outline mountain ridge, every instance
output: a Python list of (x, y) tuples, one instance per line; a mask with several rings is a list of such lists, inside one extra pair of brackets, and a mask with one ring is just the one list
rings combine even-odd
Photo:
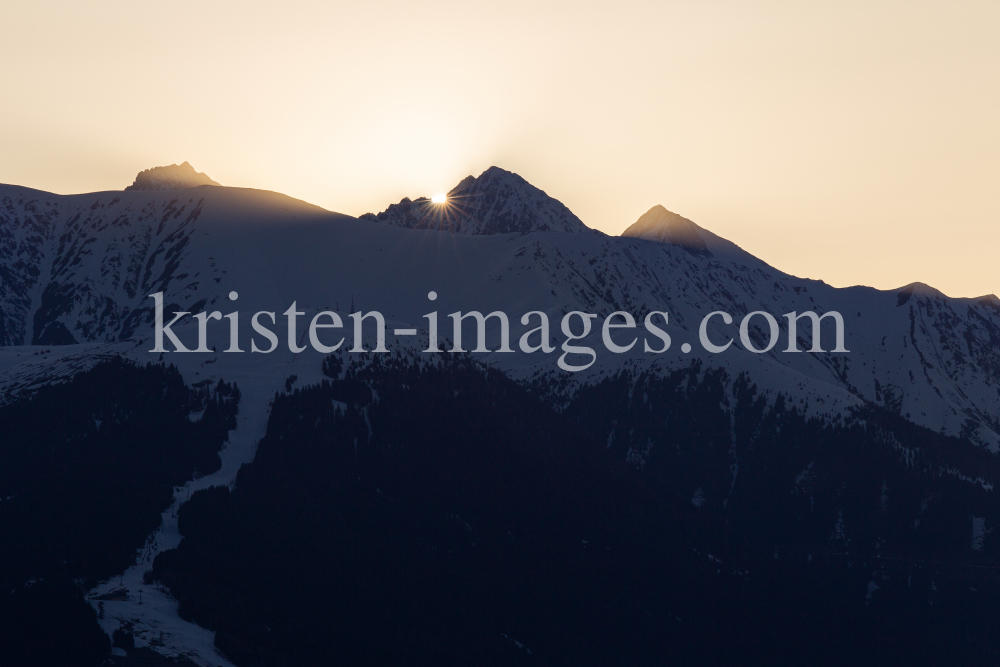
[[(201, 540), (224, 532), (211, 511), (196, 532), (191, 518), (249, 492), (246, 463), (275, 480), (260, 486), (266, 506), (301, 520), (298, 501), (269, 501), (274, 488), (329, 489), (332, 476), (351, 469), (339, 463), (328, 471), (307, 457), (276, 466), (274, 457), (316, 437), (304, 450), (356, 462), (381, 444), (394, 454), (425, 451), (430, 471), (457, 471), (465, 488), (486, 488), (467, 480), (497, 480), (495, 465), (480, 473), (441, 451), (442, 439), (425, 436), (443, 424), (454, 430), (453, 451), (467, 455), (469, 438), (492, 454), (513, 443), (531, 452), (536, 443), (520, 435), (506, 436), (488, 424), (537, 426), (510, 397), (577, 424), (591, 448), (643, 488), (663, 490), (653, 504), (667, 503), (689, 519), (697, 540), (685, 548), (686, 562), (666, 575), (686, 580), (699, 573), (692, 600), (713, 591), (705, 632), (718, 633), (716, 608), (735, 591), (769, 592), (783, 610), (781, 580), (798, 593), (837, 576), (830, 588), (844, 611), (927, 609), (929, 629), (955, 609), (989, 627), (995, 600), (980, 581), (943, 579), (931, 561), (991, 567), (997, 552), (995, 486), (1000, 437), (1000, 306), (996, 299), (953, 299), (918, 283), (895, 290), (830, 285), (785, 274), (683, 217), (654, 206), (649, 222), (623, 236), (545, 231), (476, 234), (358, 220), (270, 191), (222, 187), (59, 195), (0, 185), (0, 405), (17, 415), (23, 401), (108, 360), (125, 359), (153, 374), (159, 363), (175, 367), (192, 389), (240, 387), (235, 431), (219, 452), (222, 468), (174, 488), (172, 505), (125, 573), (92, 588), (90, 606), (130, 589), (99, 621), (108, 634), (134, 630), (136, 640), (159, 636), (159, 651), (210, 665), (248, 662), (232, 632), (269, 642), (260, 625), (219, 613), (232, 592), (206, 598), (188, 576), (231, 559), (224, 555), (179, 562)], [(426, 315), (439, 312), (443, 349), (450, 347), (447, 313), (498, 310), (510, 316), (512, 343), (522, 332), (520, 313), (539, 310), (551, 320), (557, 350), (551, 354), (426, 354)], [(206, 321), (208, 352), (152, 354), (152, 294), (158, 290), (170, 311), (236, 313), (243, 354), (227, 354), (228, 323)], [(306, 321), (322, 311), (338, 312), (350, 338), (349, 310), (384, 314), (389, 354), (319, 353), (305, 343)], [(615, 355), (602, 344), (601, 318), (578, 344), (598, 350), (594, 365), (576, 374), (558, 370), (559, 319), (572, 309), (606, 317), (619, 310), (635, 315), (637, 330), (614, 332), (615, 341), (640, 343)], [(616, 539), (606, 543), (572, 520), (577, 504), (535, 466), (522, 466), (500, 486), (522, 499), (519, 476), (526, 473), (570, 512), (550, 525), (567, 530), (569, 560), (628, 552)], [(463, 553), (495, 553), (494, 546), (522, 544), (523, 532), (504, 519), (492, 541), (483, 538), (484, 521), (470, 513), (466, 494), (425, 514), (464, 540)], [(843, 315), (848, 353), (785, 353), (787, 312)], [(274, 313), (277, 332), (285, 327), (281, 313), (295, 303), (302, 352), (280, 343), (269, 355), (249, 352), (250, 313)], [(780, 341), (769, 352), (755, 355), (739, 338), (739, 319), (758, 310), (778, 319)], [(39, 450), (114, 431), (116, 402), (108, 395), (108, 407), (82, 413), (76, 430), (54, 434)], [(644, 314), (660, 310), (671, 346), (656, 355), (642, 348)], [(364, 499), (409, 508), (395, 489), (365, 466)], [(699, 343), (700, 322), (718, 309), (733, 314), (732, 326), (712, 317), (705, 332), (714, 342), (733, 341), (726, 353), (709, 354)], [(198, 321), (189, 316), (172, 329), (189, 348), (200, 337)], [(747, 328), (753, 344), (762, 349), (769, 332), (758, 315)], [(281, 601), (292, 606), (329, 595), (322, 585)], [(322, 502), (308, 493), (302, 501), (354, 515), (357, 504)], [(178, 412), (181, 425), (204, 421), (211, 406)], [(687, 636), (689, 614), (673, 609), (668, 626)], [(803, 321), (793, 342), (803, 351), (811, 348), (809, 324)], [(291, 541), (272, 548), (296, 556), (316, 547)], [(486, 328), (487, 348), (499, 347), (495, 317)], [(609, 516), (614, 526), (633, 519), (635, 507)], [(423, 469), (406, 464), (397, 468), (427, 484)], [(241, 580), (269, 590), (268, 576), (247, 575)], [(832, 349), (832, 321), (825, 321), (820, 343)], [(583, 439), (573, 439), (569, 463), (582, 454)], [(422, 447), (401, 446), (400, 434), (419, 439)], [(738, 547), (721, 551), (708, 533)], [(942, 633), (964, 643), (953, 622)], [(720, 593), (716, 575), (737, 583)], [(639, 583), (647, 573), (624, 563)], [(851, 558), (831, 571), (829, 558)], [(223, 553), (243, 542), (230, 536)], [(391, 540), (400, 534), (376, 522)], [(534, 532), (551, 545), (552, 531)], [(441, 491), (433, 482), (420, 497)], [(244, 527), (259, 525), (251, 511)], [(340, 450), (327, 446), (337, 432)], [(456, 363), (468, 373), (447, 372)], [(538, 517), (539, 502), (525, 516)]]
[[(952, 434), (967, 432), (990, 449), (1000, 447), (1000, 394), (1000, 355), (990, 341), (1000, 339), (1000, 313), (992, 302), (914, 295), (899, 305), (899, 292), (860, 287), (838, 288), (785, 274), (708, 231), (696, 228), (711, 254), (695, 253), (671, 243), (593, 233), (456, 234), (353, 219), (268, 191), (216, 187), (188, 190), (41, 196), (15, 188), (0, 188), (0, 343), (49, 345), (122, 341), (150, 335), (153, 311), (149, 294), (163, 290), (166, 308), (191, 312), (229, 307), (228, 291), (240, 293), (239, 310), (283, 311), (293, 300), (308, 310), (345, 308), (353, 300), (360, 308), (380, 310), (403, 327), (423, 325), (427, 291), (438, 291), (441, 309), (519, 312), (540, 310), (557, 319), (568, 309), (595, 313), (669, 311), (674, 348), (664, 356), (642, 354), (604, 355), (590, 370), (559, 381), (568, 390), (624, 368), (675, 368), (695, 361), (727, 368), (733, 378), (749, 372), (762, 387), (824, 397), (810, 405), (832, 415), (863, 400), (890, 403), (930, 428)], [(712, 338), (737, 340), (729, 354), (707, 355), (697, 341), (699, 320), (713, 310), (727, 310), (737, 318), (758, 309), (775, 314), (785, 337), (784, 312), (839, 311), (846, 317), (849, 355), (783, 355), (784, 343), (762, 356), (742, 350), (736, 332), (716, 318), (707, 327)], [(483, 360), (521, 378), (553, 374), (554, 362), (530, 355), (486, 355)], [(749, 329), (755, 341), (766, 335), (759, 318)], [(684, 341), (694, 346), (688, 357), (674, 351)], [(800, 332), (799, 349), (810, 349), (806, 330)]]
[(564, 205), (529, 183), (517, 174), (492, 166), (477, 177), (467, 176), (447, 194), (445, 203), (435, 203), (425, 196), (412, 201), (407, 197), (378, 214), (366, 213), (360, 219), (414, 229), (431, 229), (469, 235), (524, 234), (536, 231), (550, 231), (581, 233), (590, 229)]

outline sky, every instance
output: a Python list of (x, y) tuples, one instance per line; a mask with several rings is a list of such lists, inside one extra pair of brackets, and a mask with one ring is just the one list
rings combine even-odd
[(514, 171), (558, 199), (592, 227), (617, 235), (656, 203), (683, 215), (788, 273), (843, 286), (862, 284), (889, 290), (919, 280), (956, 297), (1000, 293), (995, 250), (1000, 243), (1000, 2), (853, 1), (523, 2), (197, 2), (4, 0), (0, 7), (0, 181), (60, 193), (122, 189), (144, 168), (187, 161), (222, 184), (275, 190), (351, 216), (380, 211), (403, 197), (432, 196), (493, 165)]

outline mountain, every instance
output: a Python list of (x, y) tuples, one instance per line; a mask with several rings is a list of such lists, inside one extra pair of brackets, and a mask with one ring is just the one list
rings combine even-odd
[(698, 256), (712, 256), (703, 237), (705, 231), (691, 221), (666, 209), (661, 205), (656, 205), (644, 214), (621, 234), (622, 237), (634, 238), (671, 244), (683, 248), (692, 254)]
[(205, 185), (219, 186), (220, 184), (211, 179), (204, 173), (195, 171), (191, 165), (186, 161), (179, 165), (162, 166), (145, 170), (139, 173), (132, 185), (125, 188), (127, 190), (177, 190), (198, 187)]
[[(202, 249), (215, 242), (227, 244), (226, 237), (237, 234), (240, 224), (246, 229), (309, 217), (338, 218), (322, 209), (276, 193), (220, 187), (178, 190), (132, 190), (84, 195), (55, 196), (21, 187), (0, 186), (0, 345), (55, 345), (128, 339), (141, 324), (150, 324), (149, 293), (163, 290), (174, 302), (197, 310), (207, 302), (201, 298), (230, 268), (218, 265), (211, 252), (190, 254), (194, 247)], [(210, 211), (208, 226), (197, 224), (207, 205)]]
[[(272, 192), (220, 187), (180, 191), (136, 191), (60, 196), (5, 185), (0, 190), (0, 341), (8, 345), (34, 344), (111, 343), (150, 335), (154, 305), (148, 295), (163, 290), (167, 307), (193, 312), (227, 307), (230, 290), (240, 293), (240, 312), (284, 311), (293, 300), (306, 310), (357, 307), (381, 312), (402, 326), (426, 326), (427, 292), (438, 291), (440, 312), (505, 310), (512, 316), (538, 309), (555, 321), (571, 309), (594, 313), (668, 311), (673, 347), (665, 355), (647, 354), (639, 344), (623, 356), (604, 352), (590, 369), (558, 380), (559, 392), (571, 394), (579, 386), (627, 367), (677, 369), (698, 360), (710, 367), (724, 368), (733, 378), (747, 372), (763, 390), (792, 393), (812, 411), (829, 416), (870, 400), (938, 432), (969, 437), (994, 451), (1000, 448), (1000, 351), (1000, 302), (994, 297), (955, 299), (912, 286), (888, 292), (861, 287), (841, 289), (784, 274), (720, 238), (674, 215), (659, 227), (642, 226), (643, 232), (668, 241), (606, 236), (598, 232), (477, 235), (405, 228), (346, 217)], [(784, 354), (786, 340), (763, 355), (744, 350), (737, 333), (739, 319), (753, 310), (773, 313), (787, 337), (784, 312), (840, 312), (846, 320), (846, 355)], [(517, 377), (562, 376), (551, 355), (487, 355), (483, 360)], [(730, 327), (715, 317), (707, 329), (712, 338), (737, 340), (726, 354), (707, 354), (698, 342), (699, 321), (713, 310), (725, 310), (737, 319)], [(756, 341), (767, 334), (761, 317), (748, 329)], [(798, 332), (798, 349), (811, 349), (804, 323)], [(688, 355), (676, 349), (684, 341), (694, 346)], [(599, 326), (589, 336), (601, 348)]]
[(468, 176), (447, 194), (447, 202), (435, 203), (424, 196), (413, 201), (407, 197), (378, 214), (365, 213), (360, 218), (391, 225), (415, 229), (432, 229), (472, 235), (521, 234), (544, 231), (578, 233), (586, 231), (587, 227), (564, 205), (533, 186), (516, 174), (494, 166), (486, 170), (478, 177)]
[[(173, 463), (192, 476), (172, 493), (133, 499), (146, 515), (121, 529), (118, 550), (139, 555), (119, 577), (87, 585), (92, 604), (104, 601), (102, 627), (202, 664), (236, 664), (308, 663), (327, 650), (322, 627), (345, 628), (331, 640), (341, 649), (396, 662), (454, 647), (455, 663), (482, 662), (489, 656), (561, 664), (647, 664), (666, 651), (679, 663), (734, 662), (744, 652), (778, 659), (792, 645), (797, 662), (858, 662), (863, 656), (996, 659), (999, 594), (990, 579), (1000, 556), (1000, 512), (994, 495), (1000, 472), (1000, 299), (953, 299), (921, 283), (893, 290), (836, 287), (786, 274), (694, 223), (657, 205), (617, 238), (586, 229), (566, 208), (512, 173), (493, 168), (453, 189), (451, 212), (434, 221), (426, 203), (404, 201), (379, 215), (353, 219), (273, 192), (223, 187), (60, 196), (16, 186), (0, 186), (0, 401), (1, 417), (22, 425), (11, 461), (34, 455), (29, 472), (1, 479), (0, 504), (32, 487), (93, 489), (85, 467), (59, 461), (92, 445), (108, 456), (122, 448), (118, 423), (170, 406), (170, 433), (185, 434), (186, 422), (209, 425), (221, 464)], [(304, 321), (321, 311), (337, 311), (350, 330), (349, 312), (379, 310), (386, 318), (388, 354), (292, 352), (283, 340), (272, 354), (249, 353), (252, 313), (271, 312), (284, 339), (283, 312), (294, 302), (305, 315), (296, 338), (308, 342)], [(552, 323), (554, 353), (424, 354), (428, 311), (438, 311), (442, 347), (453, 335), (447, 313), (504, 310), (516, 345), (522, 313), (544, 311)], [(206, 321), (209, 354), (152, 354), (152, 293), (160, 291), (167, 310), (238, 312), (240, 354), (228, 354), (228, 322)], [(601, 320), (615, 311), (668, 313), (669, 350), (612, 353), (602, 345)], [(559, 370), (560, 318), (574, 309), (599, 315), (583, 344), (596, 350), (596, 361), (580, 373)], [(790, 352), (785, 312), (841, 313), (847, 353), (835, 353), (832, 322), (823, 322), (820, 353)], [(773, 314), (779, 325), (777, 345), (759, 354), (740, 340), (740, 319), (755, 310)], [(61, 404), (83, 406), (33, 441), (17, 414), (62, 416)], [(104, 386), (149, 386), (137, 408), (116, 392), (95, 390), (84, 374), (95, 368)], [(0, 507), (15, 525), (58, 520), (12, 501)], [(713, 317), (705, 335), (730, 349), (712, 355), (698, 341), (702, 319), (718, 309), (734, 316), (732, 325)], [(53, 542), (46, 564), (78, 563), (79, 548)], [(758, 315), (746, 329), (751, 345), (763, 350), (771, 332)], [(191, 348), (199, 338), (198, 323), (189, 316), (173, 330)], [(804, 320), (793, 342), (802, 351), (814, 344)], [(160, 528), (142, 542), (152, 510), (162, 512)], [(720, 627), (732, 641), (730, 655), (714, 644)], [(486, 329), (488, 347), (498, 349), (496, 319)], [(433, 626), (442, 633), (418, 645), (412, 639)], [(117, 534), (88, 512), (101, 534)]]

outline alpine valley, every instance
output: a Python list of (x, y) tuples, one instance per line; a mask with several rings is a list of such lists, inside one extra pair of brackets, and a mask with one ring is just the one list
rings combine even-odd
[[(950, 298), (918, 282), (893, 291), (837, 287), (784, 274), (682, 216), (656, 205), (617, 238), (589, 228), (561, 203), (514, 174), (495, 167), (460, 181), (442, 205), (418, 197), (354, 219), (269, 191), (223, 187), (186, 163), (143, 171), (126, 190), (66, 196), (0, 184), (0, 665), (560, 665), (991, 664), (1000, 658), (1000, 406), (1000, 299)], [(317, 312), (353, 313), (384, 313), (389, 353), (291, 351), (284, 342), (269, 354), (250, 353), (250, 314), (285, 311), (294, 302), (307, 323)], [(450, 337), (448, 312), (507, 312), (515, 333), (521, 314), (540, 310), (553, 322), (553, 353), (426, 353), (429, 311), (441, 313), (441, 338)], [(162, 293), (165, 313), (239, 312), (242, 354), (230, 354), (228, 322), (208, 321), (208, 353), (153, 353), (154, 293)], [(650, 354), (640, 342), (622, 355), (603, 348), (599, 323), (615, 312), (668, 312), (669, 349)], [(785, 352), (787, 312), (841, 313), (847, 352)], [(597, 350), (596, 363), (575, 374), (558, 369), (559, 320), (569, 311), (595, 312), (597, 326), (581, 343)], [(739, 320), (757, 310), (776, 315), (782, 343), (759, 355), (740, 343)], [(706, 332), (715, 341), (735, 340), (726, 352), (710, 355), (699, 342), (699, 324), (713, 310), (733, 314), (732, 325), (713, 317)], [(194, 349), (199, 322), (188, 316), (172, 329)], [(769, 340), (765, 319), (756, 317), (748, 333), (759, 349)], [(812, 348), (810, 324), (801, 320), (797, 349)], [(821, 324), (824, 349), (833, 349), (833, 321)], [(497, 350), (496, 318), (485, 338)]]

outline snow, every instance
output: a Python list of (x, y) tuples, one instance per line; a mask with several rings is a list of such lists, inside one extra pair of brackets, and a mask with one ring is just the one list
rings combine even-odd
[[(137, 556), (135, 564), (122, 574), (94, 588), (87, 596), (102, 595), (122, 585), (130, 591), (128, 601), (105, 601), (102, 626), (109, 635), (124, 622), (132, 622), (137, 646), (148, 646), (150, 641), (163, 642), (154, 648), (160, 653), (169, 656), (184, 656), (205, 667), (230, 664), (214, 647), (214, 632), (183, 620), (177, 615), (177, 602), (164, 588), (143, 583), (143, 574), (152, 567), (153, 560), (159, 553), (176, 547), (182, 539), (177, 526), (178, 510), (196, 491), (214, 486), (233, 486), (239, 467), (253, 459), (257, 444), (265, 432), (270, 404), (276, 390), (283, 388), (283, 379), (295, 365), (295, 358), (290, 353), (275, 356), (265, 361), (255, 360), (251, 363), (237, 355), (219, 358), (219, 363), (204, 372), (204, 364), (195, 357), (173, 359), (188, 382), (194, 373), (200, 373), (199, 377), (216, 382), (220, 379), (237, 383), (241, 392), (237, 424), (220, 453), (222, 467), (215, 473), (195, 479), (175, 489), (173, 504), (162, 515), (162, 523)], [(96, 610), (97, 601), (90, 600)], [(300, 368), (295, 373), (304, 374)]]
[[(989, 342), (1000, 336), (1000, 311), (987, 299), (950, 299), (928, 288), (881, 291), (860, 287), (841, 289), (783, 274), (691, 222), (681, 240), (673, 231), (658, 240), (607, 236), (591, 230), (573, 234), (538, 231), (525, 234), (468, 235), (396, 227), (337, 215), (276, 193), (223, 187), (157, 192), (137, 191), (60, 196), (0, 185), (14, 212), (0, 214), (15, 229), (12, 242), (19, 253), (36, 234), (45, 239), (31, 265), (42, 277), (32, 282), (24, 271), (28, 303), (0, 286), (0, 311), (7, 320), (10, 342), (30, 341), (30, 315), (50, 280), (75, 286), (76, 297), (55, 320), (80, 341), (112, 342), (129, 332), (129, 315), (153, 306), (147, 295), (163, 287), (168, 303), (240, 312), (244, 341), (249, 335), (249, 315), (262, 309), (280, 314), (294, 301), (309, 315), (354, 303), (359, 310), (378, 310), (386, 315), (389, 349), (402, 343), (392, 329), (424, 329), (426, 312), (439, 311), (442, 338), (448, 336), (448, 312), (507, 311), (517, 339), (519, 315), (534, 309), (548, 313), (558, 343), (558, 322), (563, 312), (575, 309), (606, 315), (617, 309), (639, 314), (650, 309), (669, 311), (672, 347), (661, 355), (645, 353), (641, 344), (620, 356), (603, 349), (598, 325), (586, 342), (600, 355), (592, 368), (567, 378), (566, 391), (626, 369), (664, 373), (700, 361), (707, 368), (723, 368), (734, 378), (745, 371), (771, 399), (779, 393), (800, 397), (808, 415), (836, 419), (865, 400), (893, 406), (917, 423), (950, 435), (961, 435), (971, 421), (973, 439), (992, 451), (1000, 451), (1000, 395), (997, 391), (1000, 354)], [(736, 331), (742, 315), (752, 310), (770, 311), (784, 324), (782, 313), (811, 310), (842, 312), (846, 321), (848, 354), (782, 353), (786, 340), (760, 356), (741, 349)], [(560, 349), (552, 354), (486, 354), (481, 359), (519, 378), (566, 375), (554, 367)], [(727, 310), (737, 320), (729, 327), (714, 318), (708, 332), (716, 340), (736, 339), (728, 352), (716, 355), (703, 351), (696, 335), (701, 319), (712, 310)], [(224, 323), (212, 324), (219, 349), (225, 348)], [(706, 252), (688, 252), (692, 232)], [(197, 334), (187, 325), (180, 337), (191, 341)], [(142, 315), (138, 336), (150, 331)], [(426, 299), (432, 289), (441, 296), (433, 304)], [(496, 337), (495, 321), (490, 321), (487, 336)], [(689, 355), (680, 351), (683, 342), (693, 345)], [(238, 301), (228, 301), (229, 291), (239, 292)]]
[(362, 218), (374, 222), (409, 228), (443, 230), (459, 234), (486, 235), (540, 231), (556, 231), (566, 233), (582, 233), (589, 230), (567, 207), (515, 174), (496, 167), (491, 167), (477, 177), (468, 176), (447, 194), (446, 204), (441, 205), (424, 197), (413, 200), (406, 198), (379, 214), (365, 214)]
[[(155, 651), (168, 656), (185, 656), (197, 664), (210, 667), (231, 665), (214, 647), (214, 632), (179, 618), (176, 599), (157, 585), (143, 584), (143, 576), (159, 553), (177, 546), (182, 538), (176, 525), (179, 507), (198, 490), (220, 485), (233, 486), (239, 467), (253, 459), (257, 444), (265, 432), (271, 401), (276, 391), (283, 390), (285, 378), (294, 373), (306, 384), (314, 384), (322, 380), (321, 365), (323, 356), (311, 351), (297, 356), (284, 349), (269, 355), (173, 355), (169, 360), (176, 365), (189, 385), (202, 380), (236, 382), (241, 392), (237, 424), (220, 453), (222, 465), (219, 471), (190, 481), (175, 489), (173, 503), (161, 516), (162, 523), (137, 553), (133, 567), (88, 591), (88, 597), (102, 595), (121, 587), (129, 589), (129, 599), (124, 601), (105, 600), (102, 627), (109, 635), (124, 622), (132, 622), (137, 646), (144, 647), (156, 640)], [(108, 357), (119, 356), (143, 363), (149, 361), (149, 340), (112, 343), (51, 347), (52, 352), (44, 356), (34, 354), (49, 347), (0, 347), (0, 397), (11, 398), (28, 394), (46, 382), (60, 382)], [(98, 600), (91, 600), (91, 605), (97, 610)]]
[[(516, 348), (521, 313), (545, 311), (557, 342), (561, 315), (574, 309), (606, 316), (620, 309), (639, 317), (649, 310), (669, 311), (670, 348), (662, 354), (645, 353), (640, 343), (621, 356), (604, 349), (598, 320), (590, 336), (576, 343), (597, 349), (598, 360), (584, 372), (568, 374), (555, 367), (560, 352), (474, 355), (520, 381), (548, 377), (558, 381), (552, 399), (564, 403), (582, 386), (623, 372), (662, 374), (701, 363), (701, 372), (724, 369), (732, 382), (745, 373), (771, 405), (783, 393), (808, 415), (837, 422), (867, 401), (883, 405), (928, 428), (950, 435), (968, 434), (984, 448), (1000, 453), (1000, 353), (991, 342), (1000, 338), (1000, 312), (995, 299), (953, 299), (919, 285), (886, 292), (860, 286), (844, 289), (784, 274), (685, 218), (655, 206), (627, 236), (613, 237), (575, 226), (578, 220), (535, 188), (527, 189), (500, 173), (491, 177), (518, 197), (500, 204), (498, 221), (542, 205), (550, 232), (532, 218), (515, 233), (453, 233), (352, 219), (270, 191), (205, 186), (188, 190), (111, 192), (64, 196), (0, 184), (0, 260), (10, 278), (0, 285), (0, 405), (30, 394), (46, 382), (60, 382), (108, 357), (123, 356), (142, 363), (153, 361), (148, 294), (162, 290), (167, 304), (240, 313), (242, 348), (249, 350), (250, 316), (257, 311), (275, 312), (283, 339), (283, 312), (294, 301), (305, 314), (301, 328), (319, 311), (377, 310), (385, 315), (388, 349), (418, 356), (426, 343), (427, 312), (438, 311), (442, 348), (451, 331), (447, 313), (503, 310), (512, 322), (511, 343)], [(213, 632), (180, 620), (172, 597), (141, 580), (156, 554), (179, 544), (176, 511), (198, 489), (233, 483), (240, 465), (251, 460), (265, 428), (272, 397), (292, 374), (300, 387), (321, 381), (320, 354), (289, 352), (283, 341), (273, 354), (163, 354), (163, 361), (178, 365), (188, 385), (204, 380), (237, 382), (243, 394), (237, 426), (222, 453), (222, 470), (179, 487), (161, 523), (130, 569), (91, 592), (96, 594), (124, 584), (132, 594), (127, 602), (105, 602), (104, 629), (112, 632), (124, 619), (133, 622), (140, 647), (163, 635), (162, 654), (186, 655), (200, 665), (228, 664), (215, 652)], [(741, 317), (754, 309), (770, 312), (783, 324), (783, 313), (839, 311), (845, 317), (849, 354), (782, 353), (786, 340), (760, 355), (741, 349), (737, 332)], [(707, 332), (715, 341), (736, 340), (727, 353), (711, 355), (700, 346), (697, 331), (703, 317), (716, 309), (733, 314), (733, 326), (713, 318)], [(35, 319), (50, 285), (66, 289), (73, 298), (48, 303), (49, 318)], [(209, 347), (228, 348), (227, 322), (210, 324)], [(992, 492), (992, 482), (946, 467), (941, 471)], [(173, 328), (182, 340), (195, 341), (198, 329), (190, 318)], [(972, 549), (981, 548), (988, 528), (973, 516)], [(25, 345), (35, 339), (71, 335), (77, 344)], [(847, 542), (841, 513), (831, 538)], [(809, 486), (809, 466), (796, 479), (797, 488)], [(632, 449), (629, 459), (641, 466), (645, 452)], [(393, 330), (418, 329), (418, 336), (396, 337)], [(489, 321), (487, 340), (497, 340), (497, 323)], [(916, 452), (893, 443), (911, 461)], [(739, 471), (733, 450), (733, 485)]]

